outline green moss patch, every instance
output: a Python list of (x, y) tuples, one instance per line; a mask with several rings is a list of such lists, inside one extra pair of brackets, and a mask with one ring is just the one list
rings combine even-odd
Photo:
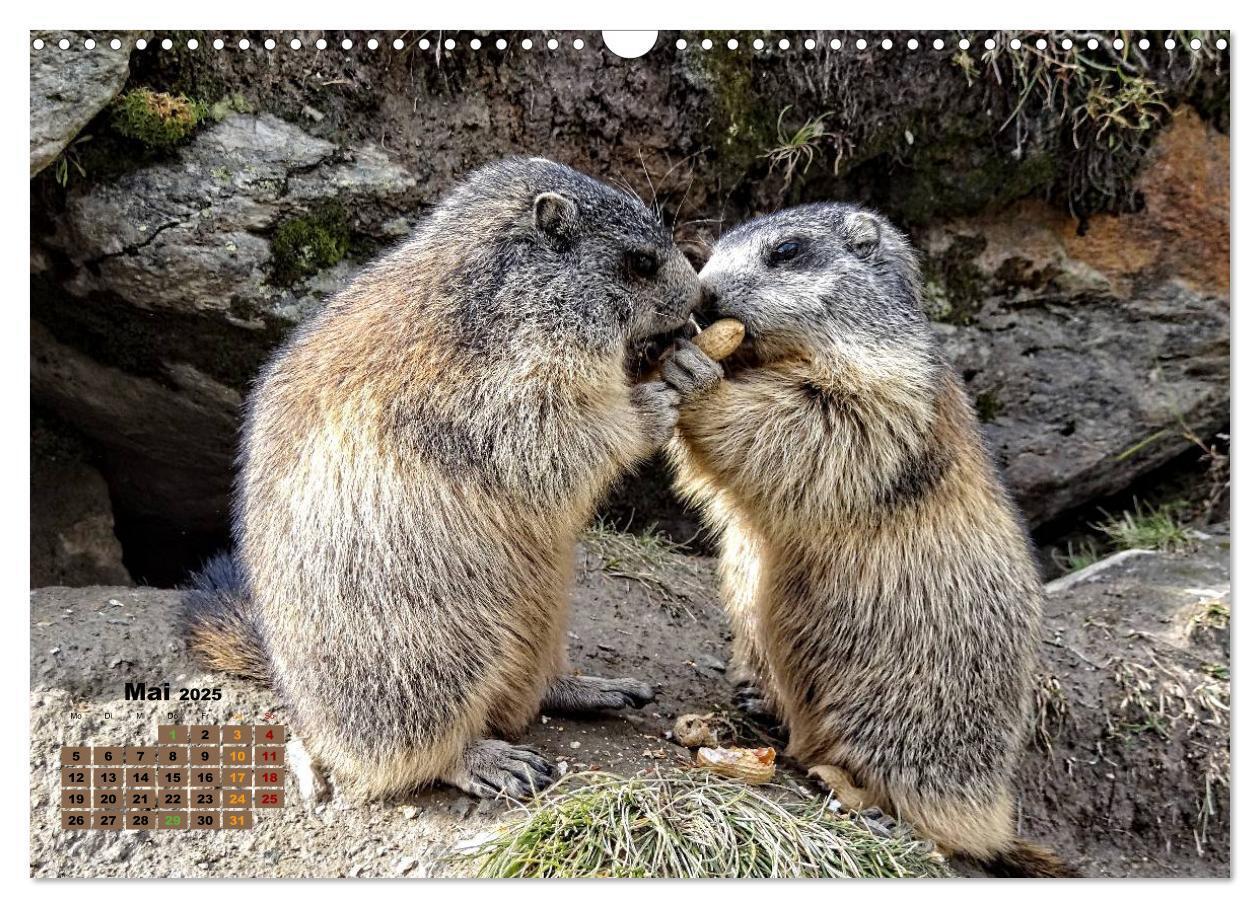
[(332, 203), (319, 208), (306, 215), (288, 220), (280, 224), (272, 238), (272, 281), (279, 286), (288, 286), (344, 259), (350, 250), (351, 237), (347, 215), (342, 205)]
[(137, 88), (122, 95), (114, 104), (111, 119), (112, 128), (122, 136), (134, 140), (149, 149), (168, 149), (189, 138), (207, 114), (206, 106), (183, 95), (174, 95), (145, 88)]

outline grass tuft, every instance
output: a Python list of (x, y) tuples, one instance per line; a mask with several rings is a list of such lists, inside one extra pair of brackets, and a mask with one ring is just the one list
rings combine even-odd
[(1162, 551), (1174, 551), (1186, 545), (1189, 540), (1187, 530), (1178, 518), (1179, 506), (1175, 504), (1165, 504), (1157, 506), (1144, 506), (1136, 501), (1134, 511), (1124, 511), (1118, 518), (1108, 515), (1108, 519), (1093, 527), (1105, 535), (1118, 550), (1131, 549), (1152, 549)]
[[(807, 174), (816, 157), (822, 154), (822, 142), (835, 139), (826, 129), (826, 120), (830, 113), (824, 113), (808, 119), (797, 129), (789, 131), (784, 128), (784, 117), (791, 109), (790, 105), (780, 112), (776, 125), (776, 144), (761, 156), (769, 160), (771, 170), (782, 169), (784, 176), (784, 189), (788, 188), (798, 172), (802, 176)], [(833, 168), (839, 168), (840, 158), (837, 154)]]
[(828, 810), (823, 800), (804, 801), (786, 789), (770, 786), (756, 789), (701, 772), (659, 769), (652, 773), (626, 778), (595, 772), (570, 775), (491, 838), (449, 856), (456, 867), (483, 878), (792, 878), (796, 877), (865, 878), (948, 877), (952, 872), (928, 844), (900, 832), (883, 837), (846, 815)]

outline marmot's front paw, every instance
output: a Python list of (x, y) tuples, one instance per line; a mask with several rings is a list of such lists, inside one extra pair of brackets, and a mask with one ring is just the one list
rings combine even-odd
[(723, 377), (723, 371), (721, 365), (712, 359), (697, 345), (687, 340), (681, 340), (674, 352), (667, 357), (661, 366), (661, 378), (685, 399), (706, 393), (716, 387)]
[(654, 447), (658, 447), (666, 442), (671, 436), (678, 419), (679, 392), (662, 381), (651, 381), (636, 385), (631, 390), (631, 399), (642, 418), (647, 435)]

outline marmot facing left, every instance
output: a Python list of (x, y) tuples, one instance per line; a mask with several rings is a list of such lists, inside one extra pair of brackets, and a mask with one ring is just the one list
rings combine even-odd
[(723, 236), (700, 275), (708, 312), (744, 322), (748, 340), (734, 358), (729, 379), (694, 347), (684, 347), (665, 373), (684, 394), (673, 455), (682, 492), (700, 504), (722, 536), (722, 588), (736, 636), (736, 652), (790, 730), (789, 752), (827, 781), (849, 806), (879, 806), (908, 820), (947, 851), (975, 857), (997, 871), (1059, 875), (1068, 871), (1054, 856), (1014, 838), (1012, 777), (1028, 725), (1042, 592), (1027, 536), (986, 452), (972, 408), (953, 370), (944, 362), (921, 306), (917, 259), (903, 236), (880, 216), (845, 204), (802, 206), (750, 221)]
[(499, 739), (519, 734), (540, 709), (584, 711), (644, 704), (652, 691), (642, 682), (569, 676), (566, 672), (567, 604), (577, 536), (611, 481), (666, 440), (676, 418), (677, 394), (661, 382), (630, 386), (627, 349), (643, 337), (681, 327), (699, 299), (698, 279), (665, 228), (637, 198), (544, 159), (511, 159), (480, 169), (440, 201), (409, 240), (368, 268), (291, 339), (262, 371), (247, 407), (235, 501), (234, 557), (211, 565), (187, 600), (187, 634), (193, 650), (214, 667), (264, 677), (279, 691), (307, 748), (351, 796), (367, 797), (440, 779), (478, 796), (524, 796), (552, 780), (553, 765), (535, 752)]

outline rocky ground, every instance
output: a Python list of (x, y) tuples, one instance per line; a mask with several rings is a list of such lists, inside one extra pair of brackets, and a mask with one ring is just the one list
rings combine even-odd
[[(1051, 585), (1044, 634), (1045, 669), (1034, 736), (1021, 771), (1022, 832), (1057, 848), (1094, 876), (1221, 876), (1229, 873), (1229, 537), (1207, 534), (1179, 554), (1125, 553)], [(57, 752), (61, 743), (118, 743), (152, 740), (159, 722), (285, 721), (284, 710), (268, 691), (194, 669), (170, 630), (178, 594), (168, 590), (120, 587), (49, 588), (31, 593), (31, 874), (38, 877), (339, 877), (422, 877), (442, 873), (441, 854), (495, 826), (505, 809), (441, 788), (364, 806), (304, 801), (291, 778), (286, 808), (263, 817), (253, 831), (165, 833), (62, 832), (57, 824)], [(726, 671), (730, 638), (712, 592), (712, 562), (672, 552), (649, 540), (600, 531), (592, 535), (581, 555), (573, 609), (570, 653), (574, 667), (585, 673), (643, 678), (657, 685), (658, 699), (644, 709), (591, 720), (541, 716), (525, 737), (573, 771), (597, 767), (621, 773), (688, 760), (688, 752), (665, 737), (679, 713), (728, 710), (733, 689)], [(124, 680), (223, 687), (223, 703), (183, 710), (178, 703), (139, 706), (121, 700)]]

